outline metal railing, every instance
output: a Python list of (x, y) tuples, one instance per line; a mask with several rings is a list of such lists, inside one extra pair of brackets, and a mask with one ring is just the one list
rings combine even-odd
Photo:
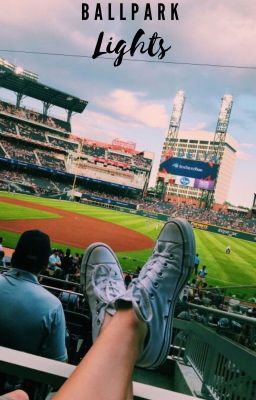
[(173, 342), (173, 349), (176, 355), (171, 357), (179, 362), (192, 367), (195, 373), (201, 382), (201, 394), (206, 398), (217, 400), (256, 400), (256, 353), (240, 345), (225, 337), (221, 336), (213, 330), (194, 321), (188, 321), (175, 319), (174, 326), (175, 328)]
[[(18, 377), (32, 381), (36, 389), (31, 400), (44, 400), (49, 392), (61, 386), (74, 370), (75, 366), (61, 362), (56, 361), (6, 348), (0, 346), (0, 373), (4, 372)], [(135, 399), (162, 400), (192, 400), (193, 397), (167, 390), (155, 387), (137, 382), (133, 382), (134, 392)]]

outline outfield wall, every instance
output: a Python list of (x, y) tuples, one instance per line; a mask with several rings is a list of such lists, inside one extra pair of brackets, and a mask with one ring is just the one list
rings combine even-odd
[[(245, 240), (252, 242), (256, 242), (256, 234), (252, 234), (229, 229), (217, 226), (199, 222), (190, 220), (191, 224), (194, 228), (199, 229), (232, 237)], [(159, 213), (155, 213), (143, 210), (138, 210), (115, 206), (113, 205), (104, 205), (108, 208), (111, 208), (121, 212), (137, 215), (148, 218), (159, 220), (164, 222), (168, 221), (169, 217), (168, 215)], [(102, 203), (90, 202), (92, 204), (97, 205), (101, 207), (104, 206)]]
[(194, 221), (190, 221), (193, 227), (198, 229), (205, 230), (211, 232), (218, 233), (224, 235), (241, 239), (253, 242), (256, 242), (256, 235), (244, 232), (237, 231), (225, 228), (207, 224), (202, 223)]

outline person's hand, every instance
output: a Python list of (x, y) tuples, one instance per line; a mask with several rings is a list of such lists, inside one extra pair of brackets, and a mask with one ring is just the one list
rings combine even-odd
[(17, 390), (10, 392), (2, 396), (0, 396), (0, 400), (29, 400), (27, 393), (22, 390)]

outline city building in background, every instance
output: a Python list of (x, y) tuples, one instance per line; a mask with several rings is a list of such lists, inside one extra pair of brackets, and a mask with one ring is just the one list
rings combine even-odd
[[(196, 131), (182, 132), (181, 131), (173, 151), (173, 158), (188, 160), (192, 160), (208, 165), (207, 160), (209, 159), (209, 155), (213, 153), (215, 144), (213, 140), (214, 134), (209, 132)], [(165, 196), (166, 200), (190, 202), (197, 204), (200, 202), (203, 190), (209, 190), (213, 189), (213, 180), (202, 179), (191, 177), (187, 177), (185, 171), (182, 176), (179, 169), (179, 175), (169, 174), (166, 176), (160, 172), (159, 173), (166, 181), (167, 187)], [(214, 203), (223, 204), (227, 199), (234, 166), (236, 158), (236, 154), (238, 146), (235, 140), (229, 135), (227, 134), (225, 144), (221, 153), (222, 158), (219, 171), (215, 189), (215, 196)], [(197, 164), (195, 163), (195, 169)]]
[(196, 205), (212, 206), (213, 203), (222, 204), (227, 200), (230, 185), (238, 146), (235, 140), (227, 133), (233, 102), (232, 95), (223, 95), (215, 133), (197, 131), (179, 132), (180, 123), (185, 100), (184, 92), (179, 91), (175, 97), (171, 121), (173, 120), (173, 114), (177, 114), (177, 97), (179, 93), (183, 93), (183, 101), (179, 111), (175, 130), (169, 128), (163, 147), (159, 170), (157, 180), (157, 185), (158, 191), (162, 193), (163, 200), (187, 203), (192, 203)]

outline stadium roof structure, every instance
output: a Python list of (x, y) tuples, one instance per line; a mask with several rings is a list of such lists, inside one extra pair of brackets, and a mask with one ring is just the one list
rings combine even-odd
[(71, 112), (82, 113), (86, 107), (88, 103), (88, 101), (79, 98), (58, 90), (39, 82), (36, 80), (28, 78), (21, 74), (18, 74), (0, 65), (0, 86), (25, 96), (31, 97), (35, 99), (39, 100), (45, 103), (60, 107)]

